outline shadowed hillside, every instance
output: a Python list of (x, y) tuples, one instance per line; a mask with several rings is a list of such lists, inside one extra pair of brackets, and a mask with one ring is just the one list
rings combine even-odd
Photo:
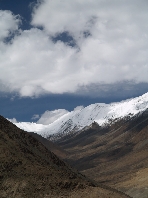
[(65, 159), (84, 174), (90, 178), (100, 183), (110, 186), (126, 193), (135, 198), (147, 198), (148, 194), (148, 115), (147, 111), (137, 117), (132, 118), (132, 120), (129, 118), (121, 120), (107, 127), (102, 128), (95, 122), (87, 129), (79, 132), (79, 134), (75, 134), (70, 137), (70, 136), (65, 137), (57, 142), (62, 148), (69, 152), (69, 156)]
[(21, 130), (1, 116), (0, 117), (0, 198), (37, 198), (68, 197), (75, 198), (79, 197), (106, 198), (126, 198), (127, 196), (121, 193), (109, 188), (103, 186), (101, 187), (96, 187), (83, 176), (75, 171), (74, 171), (45, 147), (28, 133)]
[(36, 133), (30, 132), (28, 133), (30, 134), (44, 145), (47, 149), (55, 154), (61, 159), (67, 158), (66, 157), (68, 154), (65, 150), (60, 147), (52, 142), (53, 141), (48, 140), (40, 135)]

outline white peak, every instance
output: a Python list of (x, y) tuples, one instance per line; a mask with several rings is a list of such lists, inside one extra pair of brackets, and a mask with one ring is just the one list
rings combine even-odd
[(40, 118), (37, 122), (38, 124), (42, 124), (47, 125), (52, 123), (57, 120), (64, 115), (68, 113), (68, 111), (64, 109), (56, 109), (58, 110), (48, 111), (48, 110), (43, 113)]
[[(78, 107), (73, 111), (69, 112), (65, 110), (55, 111), (57, 112), (51, 111), (58, 114), (55, 120), (51, 123), (47, 125), (32, 123), (15, 123), (18, 127), (27, 131), (30, 131), (38, 133), (43, 136), (46, 137), (50, 135), (59, 133), (63, 134), (67, 134), (71, 131), (78, 131), (82, 129), (87, 126), (90, 126), (94, 121), (98, 123), (100, 126), (105, 124), (112, 120), (123, 118), (127, 116), (133, 116), (144, 111), (148, 108), (148, 93), (146, 93), (139, 97), (133, 98), (123, 101), (109, 104), (101, 103), (92, 104), (84, 108), (80, 107)], [(48, 118), (47, 114), (50, 112), (47, 112), (46, 117), (47, 120)]]

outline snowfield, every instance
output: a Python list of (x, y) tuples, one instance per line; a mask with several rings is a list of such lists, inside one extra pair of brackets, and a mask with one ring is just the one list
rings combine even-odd
[(92, 104), (84, 108), (78, 109), (77, 108), (73, 111), (67, 113), (63, 115), (52, 123), (48, 125), (39, 124), (26, 122), (14, 123), (16, 126), (26, 131), (30, 132), (34, 132), (39, 134), (44, 137), (47, 137), (54, 134), (66, 134), (70, 132), (71, 131), (78, 131), (82, 129), (87, 126), (91, 125), (94, 121), (98, 123), (101, 126), (108, 123), (111, 119), (113, 120), (129, 116), (131, 117), (148, 109), (148, 93), (145, 94), (141, 96), (116, 103), (107, 104), (101, 103)]

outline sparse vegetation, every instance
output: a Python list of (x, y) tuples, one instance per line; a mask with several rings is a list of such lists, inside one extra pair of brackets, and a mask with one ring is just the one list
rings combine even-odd
[(65, 160), (84, 174), (88, 177), (95, 181), (117, 189), (135, 198), (147, 198), (148, 192), (148, 114), (144, 112), (136, 116), (131, 119), (128, 117), (124, 119), (119, 120), (112, 124), (102, 128), (96, 125), (76, 134), (70, 138), (64, 137), (56, 143), (68, 152), (69, 154)]
[(83, 197), (90, 198), (127, 198), (128, 196), (102, 186), (98, 187), (81, 174), (75, 171), (69, 166), (62, 161), (54, 154), (48, 150), (45, 146), (32, 136), (28, 133), (23, 131), (5, 119), (0, 115), (0, 197), (3, 198), (60, 198), (64, 197), (78, 198)]

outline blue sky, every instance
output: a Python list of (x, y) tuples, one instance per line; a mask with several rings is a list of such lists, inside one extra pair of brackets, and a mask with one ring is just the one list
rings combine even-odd
[(0, 0), (0, 9), (3, 10), (9, 10), (13, 12), (13, 14), (17, 15), (20, 14), (22, 18), (23, 24), (22, 22), (22, 27), (20, 27), (24, 29), (28, 29), (30, 28), (31, 14), (31, 9), (33, 4), (32, 1), (28, 0), (17, 0), (13, 1), (13, 4), (12, 1), (8, 0)]
[(115, 0), (104, 1), (100, 0), (96, 1), (87, 0), (75, 0), (71, 2), (67, 0), (54, 0), (37, 1), (23, 0), (0, 0), (0, 79), (0, 114), (8, 118), (15, 118), (19, 121), (37, 121), (30, 118), (37, 114), (39, 118), (46, 110), (65, 109), (69, 111), (80, 105), (86, 106), (93, 103), (100, 102), (110, 103), (133, 97), (139, 96), (148, 91), (148, 24), (147, 26), (148, 15), (147, 10), (148, 2), (145, 0), (140, 1), (136, 0), (127, 1), (123, 0), (119, 1)]

